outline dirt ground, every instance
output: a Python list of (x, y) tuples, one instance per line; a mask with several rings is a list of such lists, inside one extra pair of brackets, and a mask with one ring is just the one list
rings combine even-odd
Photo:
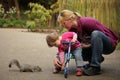
[[(47, 34), (41, 33), (36, 33), (26, 32), (26, 30), (20, 29), (0, 29), (0, 80), (64, 80), (63, 72), (62, 72), (59, 74), (52, 74), (52, 71), (54, 67), (53, 64), (53, 59), (55, 56), (57, 49), (55, 48), (49, 48), (46, 43), (45, 38)], [(75, 64), (74, 60), (71, 60), (69, 64), (70, 70), (70, 72), (68, 80), (119, 80), (120, 78), (120, 52), (119, 50), (115, 50), (112, 54), (108, 55), (102, 55), (105, 57), (105, 61), (102, 64), (102, 74), (93, 76), (86, 76), (84, 75), (80, 77), (75, 76)], [(9, 69), (8, 66), (10, 60), (12, 60), (13, 59), (17, 59), (19, 60), (21, 64), (25, 64), (38, 65), (42, 68), (42, 72), (19, 72), (19, 69), (15, 66), (12, 67), (14, 68)]]

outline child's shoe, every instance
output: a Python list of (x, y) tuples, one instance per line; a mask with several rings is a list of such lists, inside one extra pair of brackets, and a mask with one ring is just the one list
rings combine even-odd
[(76, 76), (81, 76), (83, 74), (83, 70), (81, 68), (77, 68), (76, 71)]
[(59, 73), (61, 70), (61, 68), (55, 68), (53, 71), (54, 74)]

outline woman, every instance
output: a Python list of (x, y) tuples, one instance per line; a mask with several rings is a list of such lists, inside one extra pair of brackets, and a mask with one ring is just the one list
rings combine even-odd
[[(82, 40), (85, 36), (88, 37), (88, 36), (90, 37), (91, 47), (87, 48), (83, 48), (82, 55), (83, 55), (83, 59), (88, 61), (87, 67), (85, 67), (84, 72), (87, 75), (95, 75), (99, 73), (100, 73), (101, 69), (101, 61), (102, 63), (104, 59), (102, 55), (103, 54), (108, 54), (112, 53), (115, 49), (118, 41), (118, 36), (108, 28), (104, 25), (100, 23), (100, 22), (93, 18), (87, 17), (81, 17), (81, 15), (79, 13), (70, 11), (71, 10), (64, 10), (62, 11), (61, 11), (58, 17), (58, 22), (65, 28), (69, 31), (71, 31), (76, 32), (78, 36), (78, 39), (81, 43), (82, 41)], [(57, 59), (55, 59), (54, 62), (57, 66), (61, 66), (59, 64), (59, 60)]]

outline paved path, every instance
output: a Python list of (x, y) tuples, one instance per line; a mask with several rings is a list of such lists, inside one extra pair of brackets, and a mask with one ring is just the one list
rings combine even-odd
[[(37, 33), (25, 32), (25, 30), (16, 29), (18, 30), (12, 29), (0, 29), (0, 80), (64, 80), (63, 74), (62, 72), (59, 74), (52, 74), (53, 66), (53, 59), (55, 56), (57, 48), (49, 48), (46, 43), (45, 40), (46, 34), (41, 33)], [(120, 80), (120, 51), (116, 50), (113, 54), (109, 55), (104, 55), (105, 59), (105, 60), (102, 64), (102, 69), (103, 73), (101, 75), (91, 76), (83, 76), (79, 77), (75, 76), (75, 66), (72, 65), (76, 65), (75, 64), (74, 60), (71, 60), (69, 66), (70, 64), (70, 75), (68, 80)], [(29, 72), (23, 73), (25, 72), (19, 72), (17, 67), (13, 66), (12, 70), (8, 68), (9, 61), (12, 59), (17, 59), (19, 60), (21, 64), (29, 64), (34, 65), (38, 65), (44, 70), (41, 72), (35, 72), (33, 73)]]

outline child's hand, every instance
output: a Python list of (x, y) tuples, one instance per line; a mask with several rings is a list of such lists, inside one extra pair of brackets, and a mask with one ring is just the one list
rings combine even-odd
[(64, 70), (65, 66), (65, 63), (63, 63), (61, 69), (62, 70)]
[(62, 67), (62, 64), (56, 57), (53, 62), (54, 62), (54, 66), (57, 67)]
[(76, 39), (72, 39), (71, 42), (74, 43), (76, 42)]

